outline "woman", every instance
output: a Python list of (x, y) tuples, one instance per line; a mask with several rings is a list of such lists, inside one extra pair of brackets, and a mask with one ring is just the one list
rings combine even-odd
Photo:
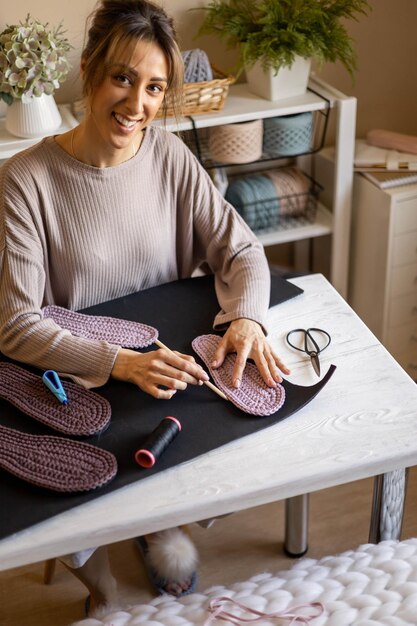
[[(269, 272), (262, 246), (230, 205), (220, 195), (201, 166), (179, 138), (150, 124), (167, 97), (174, 103), (182, 89), (183, 67), (171, 19), (157, 6), (146, 0), (102, 0), (92, 17), (80, 66), (87, 111), (81, 124), (68, 133), (46, 139), (11, 159), (1, 171), (0, 267), (0, 350), (7, 356), (43, 369), (55, 369), (88, 387), (102, 386), (110, 377), (131, 382), (156, 398), (168, 399), (191, 384), (202, 384), (209, 377), (191, 356), (162, 350), (141, 353), (104, 342), (77, 338), (42, 316), (41, 307), (52, 303), (75, 310), (191, 275), (204, 261), (214, 274), (220, 310), (214, 321), (214, 328), (227, 328), (212, 365), (219, 368), (228, 352), (237, 352), (233, 380), (238, 388), (247, 359), (253, 359), (267, 385), (274, 386), (281, 381), (280, 371), (289, 372), (268, 345), (262, 326), (269, 302)], [(141, 542), (155, 580), (163, 583), (163, 590), (176, 595), (191, 591), (193, 579), (194, 553), (190, 542), (179, 529), (176, 533), (186, 546), (184, 560), (187, 566), (177, 570), (177, 579), (170, 569), (171, 555), (162, 560), (152, 552), (154, 545), (166, 547), (172, 532), (159, 533)], [(92, 607), (108, 602), (114, 585), (103, 549), (71, 561), (73, 571), (90, 589)]]

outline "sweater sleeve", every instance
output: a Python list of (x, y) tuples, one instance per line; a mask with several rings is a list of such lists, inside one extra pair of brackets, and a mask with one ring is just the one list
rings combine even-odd
[(88, 340), (74, 336), (56, 325), (52, 320), (43, 318), (41, 308), (44, 304), (45, 288), (45, 266), (48, 254), (40, 216), (36, 210), (36, 189), (27, 182), (19, 184), (5, 165), (1, 173), (0, 182), (0, 349), (3, 354), (13, 359), (44, 369), (53, 369), (87, 387), (102, 386), (109, 378), (119, 347), (105, 342)]
[(265, 333), (265, 319), (269, 304), (270, 294), (270, 273), (263, 246), (238, 213), (224, 198), (213, 184), (207, 173), (188, 150), (182, 168), (182, 182), (180, 200), (185, 208), (185, 213), (182, 217), (182, 229), (187, 221), (193, 219), (193, 229), (192, 236), (194, 247), (194, 263), (206, 262), (214, 273), (217, 298), (221, 309), (214, 319), (214, 328), (219, 329), (238, 318), (247, 318), (256, 321), (262, 325)]

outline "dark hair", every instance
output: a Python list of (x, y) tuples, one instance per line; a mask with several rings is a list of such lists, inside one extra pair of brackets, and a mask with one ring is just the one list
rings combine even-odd
[(168, 84), (163, 105), (163, 109), (170, 105), (178, 114), (180, 109), (183, 83), (183, 61), (178, 45), (173, 21), (161, 7), (147, 0), (101, 0), (95, 11), (90, 15), (87, 21), (87, 42), (82, 53), (83, 69), (83, 94), (85, 98), (91, 94), (95, 86), (100, 85), (106, 74), (108, 60), (114, 58), (116, 50), (120, 47), (125, 51), (134, 46), (138, 40), (153, 42), (159, 45), (165, 54), (168, 64)]

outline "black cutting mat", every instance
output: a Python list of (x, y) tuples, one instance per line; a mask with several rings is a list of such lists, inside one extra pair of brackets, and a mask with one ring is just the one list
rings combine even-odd
[[(117, 457), (119, 468), (116, 478), (104, 488), (85, 494), (58, 494), (26, 483), (0, 469), (0, 539), (22, 530), (71, 508), (177, 464), (184, 462), (231, 441), (269, 426), (289, 416), (311, 400), (327, 382), (334, 370), (333, 365), (324, 378), (313, 387), (299, 387), (285, 381), (286, 399), (284, 406), (275, 414), (267, 417), (255, 417), (242, 412), (232, 404), (223, 400), (206, 387), (189, 386), (184, 393), (179, 392), (169, 401), (156, 400), (132, 385), (113, 380), (96, 391), (108, 399), (112, 406), (112, 420), (107, 432), (84, 440), (113, 452)], [(146, 323), (157, 327), (161, 341), (173, 349), (192, 354), (191, 342), (194, 337), (212, 332), (212, 321), (218, 310), (212, 276), (193, 279), (186, 279), (151, 289), (90, 308), (82, 311), (94, 315), (107, 315)], [(134, 453), (165, 415), (173, 415), (181, 421), (182, 431), (152, 469), (140, 468), (134, 460)], [(35, 434), (55, 434), (52, 430), (20, 412), (4, 401), (0, 400), (0, 424)], [(301, 294), (302, 290), (281, 278), (272, 276), (271, 306)]]

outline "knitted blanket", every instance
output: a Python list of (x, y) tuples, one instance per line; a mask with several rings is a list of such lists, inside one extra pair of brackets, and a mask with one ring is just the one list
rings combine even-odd
[[(417, 538), (399, 542), (390, 540), (376, 544), (365, 544), (336, 556), (328, 556), (318, 559), (304, 558), (296, 562), (291, 569), (274, 574), (268, 573), (259, 574), (244, 582), (236, 583), (226, 587), (219, 585), (208, 589), (202, 593), (195, 593), (177, 600), (167, 595), (159, 597), (148, 604), (141, 604), (119, 610), (110, 611), (99, 618), (93, 617), (76, 622), (71, 626), (171, 626), (203, 626), (210, 616), (208, 609), (211, 600), (220, 596), (226, 596), (241, 604), (266, 614), (281, 612), (308, 603), (321, 603), (324, 608), (324, 613), (308, 622), (312, 626), (408, 626), (417, 624)], [(210, 625), (240, 623), (244, 624), (248, 616), (243, 609), (230, 606), (227, 611), (241, 617), (237, 622), (213, 620)], [(291, 622), (280, 618), (263, 618), (258, 621), (259, 626), (280, 626)], [(303, 622), (292, 622), (297, 625)]]

